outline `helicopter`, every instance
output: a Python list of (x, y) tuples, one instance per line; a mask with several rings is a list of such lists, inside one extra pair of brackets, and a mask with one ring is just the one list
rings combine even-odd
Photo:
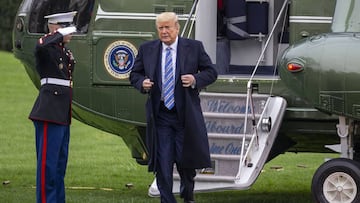
[[(313, 197), (320, 202), (330, 202), (341, 198), (351, 202), (360, 202), (359, 186), (360, 182), (359, 145), (360, 139), (357, 135), (359, 108), (356, 102), (356, 58), (357, 36), (356, 13), (359, 5), (356, 1), (334, 0), (229, 0), (225, 1), (211, 0), (76, 0), (57, 1), (53, 0), (24, 0), (18, 9), (13, 30), (13, 53), (22, 63), (30, 79), (36, 87), (40, 88), (40, 79), (36, 72), (33, 52), (37, 40), (48, 32), (44, 16), (53, 13), (67, 11), (78, 11), (74, 19), (77, 30), (68, 46), (72, 51), (77, 61), (74, 76), (72, 116), (79, 121), (122, 138), (136, 162), (142, 165), (147, 165), (145, 105), (146, 95), (139, 94), (130, 84), (128, 79), (140, 44), (157, 38), (155, 19), (158, 13), (171, 10), (178, 15), (182, 30), (180, 35), (202, 41), (219, 74), (217, 81), (200, 92), (202, 108), (208, 132), (212, 167), (197, 171), (195, 191), (230, 190), (246, 190), (255, 182), (265, 163), (285, 152), (339, 152), (342, 157), (325, 162), (314, 175), (312, 186)], [(351, 9), (354, 22), (344, 29), (345, 19), (341, 20)], [(150, 196), (159, 196), (155, 179), (148, 191)], [(179, 177), (174, 173), (174, 193), (178, 192)], [(336, 184), (331, 180), (342, 177), (344, 181)], [(334, 27), (342, 34), (332, 34)], [(340, 38), (347, 41), (343, 44), (338, 43)], [(348, 183), (345, 188), (341, 183)]]

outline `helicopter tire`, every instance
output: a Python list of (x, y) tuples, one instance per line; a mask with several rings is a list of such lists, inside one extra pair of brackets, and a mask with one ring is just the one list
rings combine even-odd
[(360, 164), (354, 160), (343, 158), (337, 158), (328, 161), (324, 163), (318, 168), (313, 177), (311, 189), (314, 200), (318, 203), (330, 203), (334, 202), (345, 203), (360, 203)]

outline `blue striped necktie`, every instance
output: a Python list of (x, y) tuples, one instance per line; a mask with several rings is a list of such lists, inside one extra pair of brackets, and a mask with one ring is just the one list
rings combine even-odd
[(165, 64), (165, 68), (164, 87), (163, 85), (164, 91), (163, 89), (164, 103), (165, 105), (169, 110), (173, 108), (175, 104), (174, 99), (174, 72), (173, 70), (174, 68), (172, 60), (171, 47), (167, 47), (166, 49)]

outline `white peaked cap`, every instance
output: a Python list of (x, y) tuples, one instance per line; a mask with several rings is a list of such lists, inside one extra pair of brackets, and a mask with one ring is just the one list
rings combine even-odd
[(76, 15), (77, 11), (73, 11), (71, 12), (63, 13), (59, 13), (45, 16), (44, 18), (48, 19), (48, 23), (54, 24), (63, 23), (72, 23), (73, 21), (74, 16)]

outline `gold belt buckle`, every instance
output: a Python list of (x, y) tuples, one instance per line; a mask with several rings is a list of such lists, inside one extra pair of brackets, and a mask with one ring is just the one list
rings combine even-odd
[(73, 81), (70, 81), (70, 87), (73, 88)]

